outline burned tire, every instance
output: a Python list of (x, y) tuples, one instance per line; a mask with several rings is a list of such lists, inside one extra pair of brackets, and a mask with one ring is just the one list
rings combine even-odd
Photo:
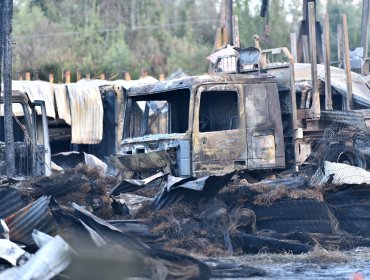
[(252, 207), (255, 213), (258, 221), (271, 220), (329, 220), (328, 209), (325, 203), (314, 200), (304, 199), (299, 200), (283, 200), (275, 202), (272, 206), (258, 206)]
[(333, 211), (334, 215), (338, 221), (340, 229), (345, 231), (349, 233), (357, 235), (370, 236), (370, 205), (365, 202), (356, 202), (358, 203), (339, 205), (333, 206)]
[(312, 233), (332, 233), (333, 229), (331, 225), (329, 220), (271, 220), (265, 221), (257, 222), (257, 226), (258, 230), (272, 230), (281, 233), (287, 233), (291, 232), (304, 231)]
[(304, 231), (312, 233), (333, 233), (333, 228), (330, 221), (330, 211), (325, 203), (310, 199), (303, 199), (295, 200), (291, 200), (283, 200), (275, 202), (272, 206), (255, 206), (253, 209), (256, 215), (257, 219), (256, 225), (258, 230), (272, 230), (280, 233), (284, 233), (300, 231)]
[(327, 155), (326, 160), (332, 162), (342, 163), (366, 169), (366, 160), (364, 155), (358, 149), (354, 148), (339, 147), (337, 146), (338, 147), (333, 147), (329, 150)]

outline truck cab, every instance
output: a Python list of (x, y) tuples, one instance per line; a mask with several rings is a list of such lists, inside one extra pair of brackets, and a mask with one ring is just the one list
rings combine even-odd
[[(18, 91), (13, 91), (11, 99), (12, 100), (13, 122), (14, 143), (15, 155), (15, 164), (16, 172), (15, 176), (20, 177), (24, 177), (40, 175), (51, 175), (51, 158), (48, 131), (46, 112), (44, 101), (37, 101), (31, 102), (25, 93)], [(4, 115), (4, 99), (1, 95), (0, 103), (1, 107), (0, 114), (0, 175), (7, 175), (5, 160), (6, 149), (5, 142)]]
[(282, 123), (277, 84), (274, 77), (266, 74), (246, 75), (226, 74), (222, 75), (209, 75), (183, 78), (130, 89), (126, 95), (124, 123), (124, 134), (119, 154), (111, 158), (116, 166), (125, 171), (145, 171), (166, 170), (178, 176), (199, 176), (246, 169), (252, 170), (281, 168), (285, 168), (284, 138), (282, 128)]

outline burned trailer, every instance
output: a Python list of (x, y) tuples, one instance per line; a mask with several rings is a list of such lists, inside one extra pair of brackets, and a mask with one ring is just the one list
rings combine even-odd
[[(14, 139), (16, 176), (22, 176), (51, 175), (51, 158), (46, 111), (45, 105), (44, 101), (36, 100), (32, 103), (25, 93), (18, 91), (12, 91), (12, 98), (13, 124)], [(4, 111), (3, 109), (4, 99), (1, 95), (0, 104), (1, 102), (0, 125), (0, 174), (6, 176), (5, 153), (6, 148), (4, 140), (5, 136), (4, 123)]]

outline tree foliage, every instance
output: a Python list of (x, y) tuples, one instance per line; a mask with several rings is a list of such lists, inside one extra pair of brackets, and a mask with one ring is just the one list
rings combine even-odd
[[(212, 50), (217, 29), (220, 25), (220, 8), (222, 0), (47, 0), (16, 0), (14, 4), (14, 70), (21, 71), (30, 69), (39, 70), (45, 75), (45, 71), (53, 71), (57, 81), (63, 69), (80, 69), (83, 73), (89, 73), (96, 76), (103, 72), (117, 73), (128, 70), (134, 78), (138, 78), (144, 68), (151, 74), (158, 77), (160, 73), (168, 74), (181, 68), (190, 74), (201, 74), (207, 71), (208, 65), (206, 57)], [(264, 19), (259, 16), (260, 3), (252, 0), (234, 0), (234, 12), (238, 15), (241, 44), (243, 48), (253, 45), (253, 34), (259, 34), (261, 46), (267, 48), (282, 46), (290, 46), (289, 33), (297, 31), (302, 14), (302, 0), (270, 0), (269, 29), (265, 25)], [(351, 0), (328, 0), (327, 8), (331, 16), (332, 44), (335, 48), (336, 25), (340, 19), (339, 15), (345, 11), (348, 15), (351, 46), (358, 46), (359, 34), (355, 29), (359, 27), (361, 7), (354, 6)], [(318, 7), (320, 17), (325, 7)]]

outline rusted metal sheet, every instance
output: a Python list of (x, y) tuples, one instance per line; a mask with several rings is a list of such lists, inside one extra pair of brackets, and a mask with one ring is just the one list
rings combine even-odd
[(64, 84), (54, 84), (54, 88), (56, 105), (59, 118), (64, 120), (67, 124), (71, 125), (71, 119), (70, 102), (68, 97), (66, 85)]
[(71, 108), (72, 128), (72, 136), (71, 143), (78, 144), (97, 144), (102, 140), (103, 134), (103, 106), (99, 88), (95, 86), (84, 86), (73, 84), (67, 85)]
[(34, 202), (19, 210), (10, 216), (5, 219), (5, 221), (9, 228), (10, 232), (10, 239), (14, 241), (29, 245), (34, 244), (32, 237), (32, 231), (36, 229), (46, 233), (55, 233), (58, 226), (51, 213), (49, 207), (50, 200), (51, 198), (47, 196), (43, 196)]
[(7, 217), (11, 214), (22, 208), (24, 205), (24, 203), (21, 197), (19, 192), (14, 188), (12, 187), (1, 187), (0, 190), (0, 218), (3, 218), (2, 219)]

